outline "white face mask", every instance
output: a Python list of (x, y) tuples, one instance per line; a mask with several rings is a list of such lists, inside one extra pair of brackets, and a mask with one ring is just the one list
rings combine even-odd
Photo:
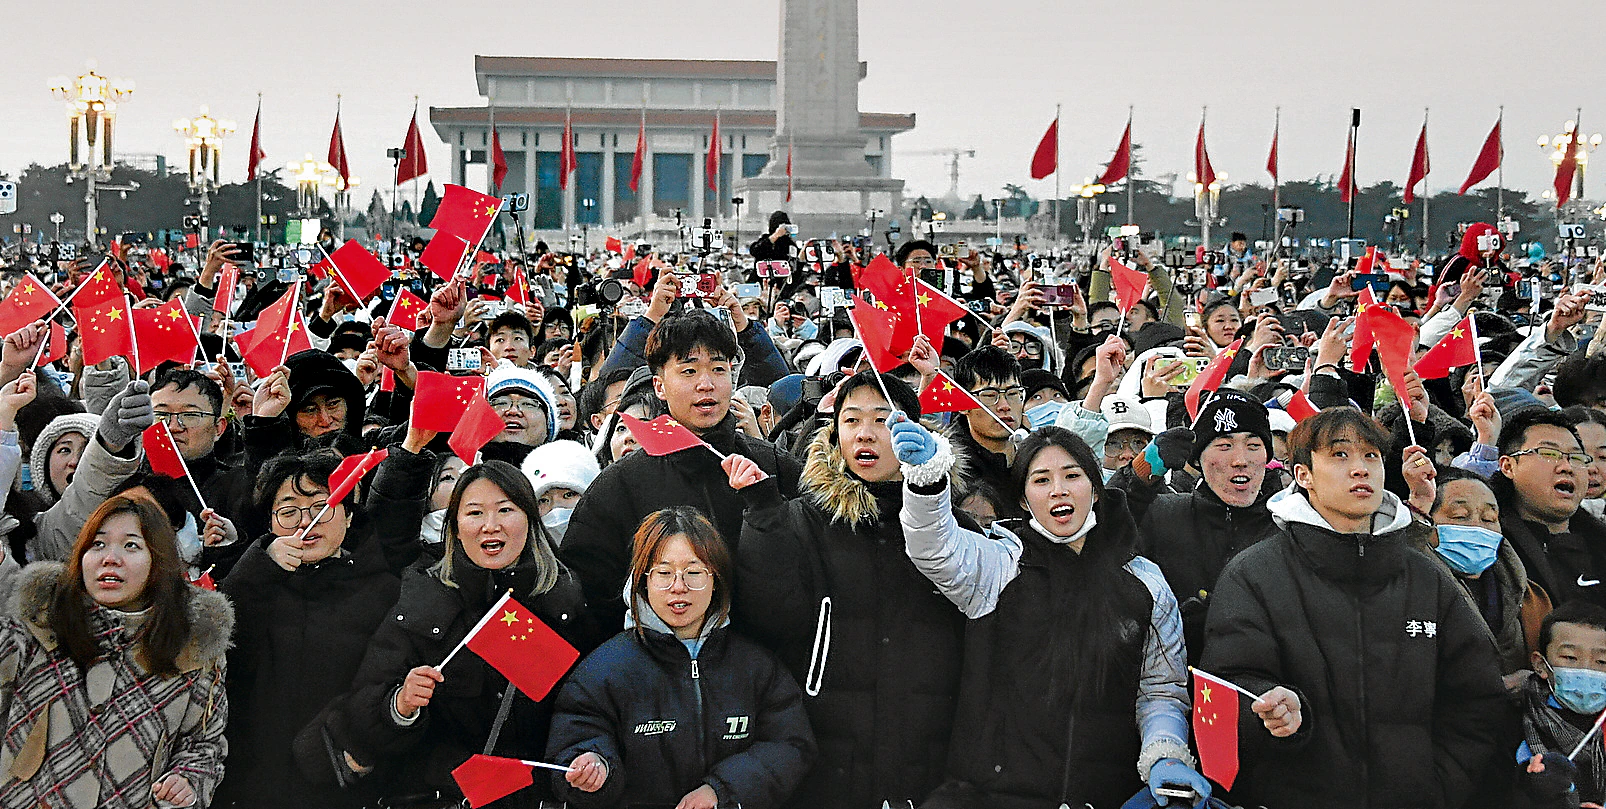
[(541, 519), (543, 524), (552, 536), (555, 543), (561, 543), (574, 508), (554, 507), (545, 515)]
[(426, 513), (421, 525), (420, 540), (427, 544), (439, 544), (442, 540), (443, 527), (447, 509), (443, 508)]
[(357, 369), (357, 359), (353, 358), (345, 358), (340, 361), (347, 369), (355, 374)]

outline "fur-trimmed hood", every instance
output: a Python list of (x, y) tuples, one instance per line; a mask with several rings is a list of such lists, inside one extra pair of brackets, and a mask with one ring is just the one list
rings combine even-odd
[[(876, 522), (880, 517), (880, 511), (873, 485), (849, 473), (838, 446), (830, 440), (831, 425), (827, 424), (818, 429), (809, 445), (799, 484), (811, 500), (834, 520), (853, 525)], [(949, 471), (949, 484), (957, 490), (960, 484), (964, 461), (961, 448), (956, 444), (951, 448), (956, 456), (955, 463)]]
[[(180, 672), (199, 670), (222, 660), (230, 646), (234, 619), (232, 606), (224, 594), (190, 586), (187, 607), (191, 634), (176, 661)], [(56, 635), (49, 625), (48, 612), (65, 565), (59, 562), (34, 562), (22, 569), (10, 614), (16, 616), (36, 639), (49, 650), (57, 647)]]

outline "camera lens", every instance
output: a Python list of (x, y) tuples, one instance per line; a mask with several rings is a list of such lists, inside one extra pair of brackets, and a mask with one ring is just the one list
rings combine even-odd
[(617, 304), (623, 299), (625, 291), (621, 281), (610, 278), (600, 281), (596, 288), (597, 298), (606, 306), (613, 306)]

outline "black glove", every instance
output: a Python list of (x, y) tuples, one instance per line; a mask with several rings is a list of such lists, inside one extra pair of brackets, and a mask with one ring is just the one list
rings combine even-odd
[(1557, 801), (1565, 796), (1571, 791), (1578, 772), (1577, 766), (1563, 754), (1555, 752), (1546, 752), (1542, 757), (1543, 771), (1538, 773), (1529, 772), (1526, 765), (1522, 766), (1522, 787), (1529, 797), (1537, 803), (1546, 804)]
[[(1152, 442), (1164, 467), (1164, 471), (1178, 471), (1184, 469), (1191, 459), (1195, 436), (1191, 429), (1184, 427), (1177, 427), (1165, 431), (1156, 436)], [(1155, 469), (1154, 474), (1161, 474), (1163, 470)]]

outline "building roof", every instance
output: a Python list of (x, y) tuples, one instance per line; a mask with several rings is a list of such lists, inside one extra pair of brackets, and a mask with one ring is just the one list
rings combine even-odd
[[(635, 128), (642, 118), (639, 109), (572, 109), (572, 124), (577, 127)], [(499, 124), (530, 126), (563, 126), (566, 110), (553, 108), (499, 107), (495, 113)], [(713, 115), (711, 111), (655, 110), (646, 111), (647, 127), (652, 128), (679, 128), (702, 129), (711, 126)], [(444, 140), (443, 127), (454, 125), (488, 125), (488, 107), (430, 107), (429, 119)], [(914, 114), (860, 112), (861, 128), (878, 133), (897, 133), (914, 129), (916, 118)], [(728, 110), (720, 113), (720, 123), (724, 128), (775, 130), (776, 116), (775, 111), (750, 111)]]
[[(777, 62), (772, 60), (738, 60), (583, 58), (475, 55), (475, 70), (478, 89), (482, 96), (487, 92), (486, 75), (529, 77), (566, 77), (647, 79), (654, 78), (756, 79), (773, 82), (777, 80)], [(860, 78), (867, 76), (867, 63), (860, 61)]]

